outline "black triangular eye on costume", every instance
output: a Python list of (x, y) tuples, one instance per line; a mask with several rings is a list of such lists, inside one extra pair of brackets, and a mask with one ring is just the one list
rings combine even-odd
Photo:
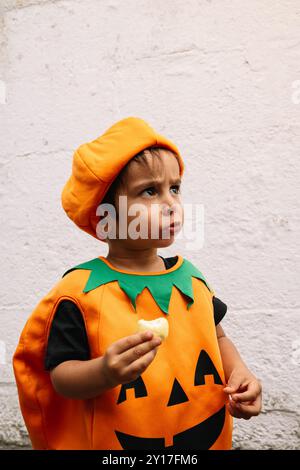
[(134, 388), (135, 398), (138, 398), (147, 396), (147, 391), (143, 380), (141, 376), (140, 375), (137, 379), (131, 382), (122, 385), (119, 395), (118, 399), (117, 404), (119, 404), (125, 401), (127, 397), (126, 392), (129, 389)]
[(194, 380), (194, 385), (205, 385), (205, 375), (213, 375), (214, 377), (214, 383), (222, 385), (223, 383), (211, 359), (208, 354), (205, 350), (201, 350), (199, 356), (197, 363)]
[(170, 406), (178, 404), (185, 402), (189, 400), (187, 396), (181, 386), (177, 379), (175, 378), (170, 396), (167, 406)]

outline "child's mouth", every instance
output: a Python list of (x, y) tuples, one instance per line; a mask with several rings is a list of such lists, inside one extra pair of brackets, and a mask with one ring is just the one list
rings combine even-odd
[(174, 222), (162, 228), (162, 233), (167, 232), (174, 233), (179, 231), (181, 227), (181, 223), (177, 221), (178, 222)]

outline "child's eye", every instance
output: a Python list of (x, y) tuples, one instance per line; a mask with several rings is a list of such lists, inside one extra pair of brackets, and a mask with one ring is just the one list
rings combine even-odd
[(177, 192), (176, 193), (177, 195), (180, 191), (180, 185), (173, 185), (172, 188), (175, 188)]
[[(141, 194), (148, 193), (148, 195), (152, 195), (158, 191), (154, 188), (156, 187), (150, 187), (145, 189), (141, 192)], [(175, 194), (178, 194), (180, 191), (180, 185), (174, 185), (170, 188), (175, 188)]]
[(151, 187), (144, 189), (141, 194), (142, 194), (149, 191), (155, 191), (155, 188), (154, 187)]

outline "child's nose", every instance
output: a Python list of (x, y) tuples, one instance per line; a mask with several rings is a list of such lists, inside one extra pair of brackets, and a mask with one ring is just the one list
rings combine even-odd
[(169, 216), (173, 214), (174, 212), (174, 208), (171, 207), (172, 204), (168, 204), (164, 202), (162, 205), (162, 214), (165, 216)]
[[(168, 191), (162, 193), (160, 203), (162, 207), (163, 205), (164, 210), (168, 215), (168, 211), (174, 211), (174, 198), (172, 194)], [(173, 205), (173, 209), (172, 207)]]

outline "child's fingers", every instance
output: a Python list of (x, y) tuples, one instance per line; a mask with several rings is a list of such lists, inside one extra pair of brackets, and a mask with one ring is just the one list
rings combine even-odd
[(143, 356), (153, 349), (161, 344), (162, 342), (161, 338), (157, 336), (153, 336), (152, 340), (147, 341), (136, 346), (126, 351), (119, 356), (120, 363), (125, 367)]
[(242, 417), (242, 415), (238, 408), (234, 405), (231, 404), (231, 402), (229, 402), (228, 407), (230, 414), (236, 418), (241, 419)]
[(110, 347), (111, 352), (115, 354), (120, 354), (144, 342), (151, 340), (153, 336), (153, 332), (149, 330), (150, 331), (145, 331), (141, 332), (122, 338), (119, 340), (113, 343)]
[(241, 384), (241, 381), (237, 378), (231, 381), (231, 382), (227, 384), (227, 386), (222, 389), (227, 393), (231, 394), (237, 391), (239, 388)]
[(126, 376), (135, 376), (137, 377), (142, 374), (149, 365), (153, 360), (157, 352), (157, 347), (150, 351), (140, 358), (133, 362), (127, 367), (124, 370), (123, 375)]
[(236, 417), (245, 419), (249, 419), (253, 416), (257, 416), (260, 413), (261, 409), (261, 400), (259, 396), (258, 399), (251, 403), (251, 401), (247, 404), (238, 403), (233, 401), (230, 402), (229, 407), (231, 414)]
[(237, 404), (238, 410), (241, 414), (244, 419), (248, 419), (253, 416), (257, 416), (260, 412), (260, 409), (257, 403), (252, 404), (248, 405), (240, 404), (241, 403)]
[(260, 388), (258, 383), (254, 381), (249, 383), (248, 388), (245, 392), (232, 394), (232, 399), (237, 402), (252, 401), (256, 399), (260, 392)]

